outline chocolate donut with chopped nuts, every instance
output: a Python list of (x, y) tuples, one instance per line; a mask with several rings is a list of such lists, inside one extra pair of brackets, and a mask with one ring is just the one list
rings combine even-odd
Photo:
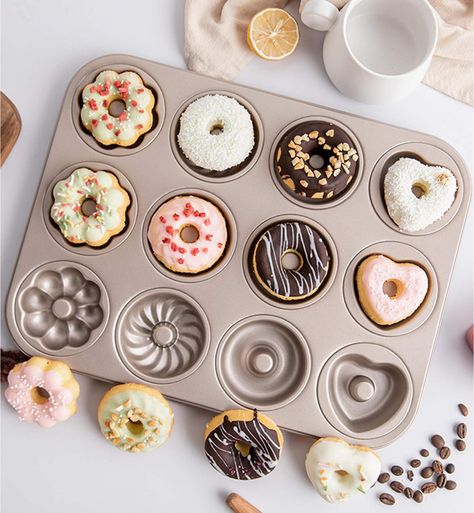
[[(278, 177), (284, 188), (308, 202), (315, 203), (332, 200), (345, 191), (358, 172), (359, 164), (359, 154), (351, 137), (340, 127), (331, 123), (323, 121), (308, 121), (297, 125), (288, 131), (282, 138), (277, 146), (274, 158), (274, 167)], [(323, 163), (319, 168), (313, 167), (310, 160), (313, 155), (321, 156)]]

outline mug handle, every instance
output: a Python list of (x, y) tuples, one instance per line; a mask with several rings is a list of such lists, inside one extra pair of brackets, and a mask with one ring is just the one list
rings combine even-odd
[(335, 5), (328, 0), (301, 0), (300, 7), (300, 13), (302, 21), (304, 24), (313, 29), (320, 31), (328, 31), (336, 21), (339, 11)]

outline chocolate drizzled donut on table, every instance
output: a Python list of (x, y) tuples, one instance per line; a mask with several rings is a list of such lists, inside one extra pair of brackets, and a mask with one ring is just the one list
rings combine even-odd
[[(328, 274), (330, 258), (327, 247), (317, 230), (306, 223), (293, 221), (275, 224), (265, 231), (260, 237), (255, 246), (253, 257), (253, 270), (258, 281), (266, 291), (282, 300), (296, 300), (303, 299), (313, 294), (318, 290)], [(282, 260), (286, 253), (294, 253), (300, 260), (300, 266), (295, 269), (288, 269), (284, 267)]]
[[(333, 199), (346, 190), (358, 171), (359, 163), (359, 156), (351, 137), (339, 126), (323, 121), (310, 121), (299, 124), (287, 132), (280, 141), (277, 147), (274, 159), (274, 165), (278, 178), (286, 189), (312, 203)], [(321, 166), (316, 169), (311, 163), (311, 157), (319, 155), (323, 162)]]
[(279, 460), (283, 442), (281, 433), (277, 426), (268, 418), (255, 410), (253, 412), (246, 410), (229, 410), (213, 418), (207, 428), (205, 438), (205, 454), (211, 465), (219, 472), (230, 478), (241, 480), (251, 480), (265, 476), (274, 470)]

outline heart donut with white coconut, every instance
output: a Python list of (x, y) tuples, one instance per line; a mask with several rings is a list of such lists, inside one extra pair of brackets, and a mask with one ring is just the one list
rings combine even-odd
[(341, 439), (333, 437), (319, 438), (311, 447), (307, 454), (305, 463), (307, 474), (311, 482), (322, 498), (329, 502), (345, 501), (356, 494), (364, 493), (373, 486), (380, 473), (381, 463), (379, 456), (368, 447), (349, 444)]
[(441, 218), (449, 209), (454, 201), (457, 188), (456, 178), (451, 171), (443, 167), (427, 165), (415, 159), (406, 157), (398, 159), (388, 170), (384, 180), (384, 195), (388, 212), (393, 221), (403, 230), (407, 232), (416, 232), (424, 229)]

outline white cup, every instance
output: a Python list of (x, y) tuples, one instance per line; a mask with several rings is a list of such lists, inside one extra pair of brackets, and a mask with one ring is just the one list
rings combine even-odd
[(411, 93), (424, 77), (432, 58), (437, 42), (437, 20), (433, 9), (427, 0), (350, 0), (339, 13), (337, 8), (327, 0), (301, 0), (300, 12), (303, 23), (317, 30), (328, 30), (324, 41), (323, 54), (324, 64), (331, 81), (345, 95), (366, 103), (386, 103), (401, 99)]

